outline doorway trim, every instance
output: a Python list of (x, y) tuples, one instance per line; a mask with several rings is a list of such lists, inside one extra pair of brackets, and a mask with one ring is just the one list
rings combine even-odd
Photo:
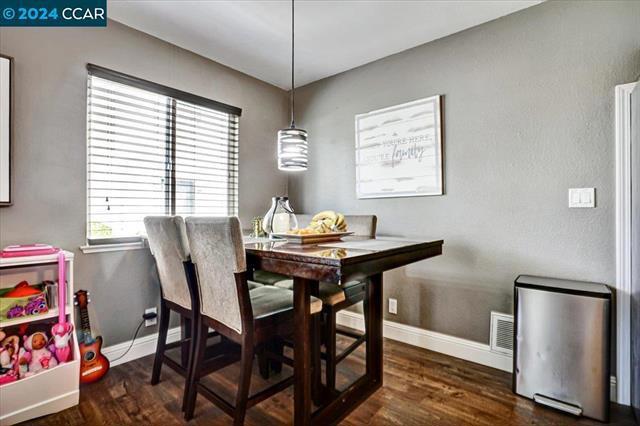
[(637, 83), (620, 84), (615, 87), (615, 122), (616, 188), (616, 302), (617, 358), (616, 367), (617, 391), (616, 400), (619, 404), (630, 405), (631, 376), (630, 367), (630, 324), (631, 266), (631, 93)]

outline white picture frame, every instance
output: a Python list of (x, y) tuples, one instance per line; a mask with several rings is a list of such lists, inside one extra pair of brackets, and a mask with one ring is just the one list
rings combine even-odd
[(12, 86), (11, 76), (12, 66), (12, 59), (8, 57), (0, 55), (0, 206), (10, 205), (12, 201), (11, 196), (11, 140)]
[(442, 106), (442, 95), (437, 95), (354, 116), (355, 118), (355, 137), (356, 193), (358, 199), (398, 197), (433, 196), (444, 195), (443, 151)]

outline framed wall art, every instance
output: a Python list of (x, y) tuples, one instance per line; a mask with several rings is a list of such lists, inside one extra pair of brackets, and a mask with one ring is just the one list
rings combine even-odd
[(444, 195), (442, 111), (442, 96), (438, 95), (362, 114), (356, 115), (355, 120), (356, 150), (356, 191), (358, 199), (375, 198)]
[(12, 65), (12, 59), (6, 56), (0, 55), (0, 206), (10, 205), (12, 201), (11, 198), (11, 131), (12, 83), (11, 79)]

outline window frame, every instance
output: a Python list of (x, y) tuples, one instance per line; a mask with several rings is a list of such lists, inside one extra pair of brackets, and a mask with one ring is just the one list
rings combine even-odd
[[(182, 101), (219, 112), (234, 115), (240, 118), (243, 109), (237, 107), (177, 89), (89, 63), (87, 63), (87, 80), (93, 76), (108, 80), (128, 86), (166, 96), (172, 105), (168, 106), (171, 129), (167, 134), (166, 149), (168, 155), (172, 158), (171, 163), (172, 167), (166, 168), (169, 191), (165, 190), (165, 211), (167, 215), (174, 215), (176, 206), (176, 176), (175, 172), (176, 138), (176, 101)], [(112, 251), (114, 247), (119, 245), (126, 246), (132, 249), (145, 247), (144, 237), (140, 236), (125, 237), (89, 238), (89, 170), (87, 166), (86, 178), (87, 208), (85, 216), (85, 235), (86, 245), (81, 248), (87, 253), (99, 251), (92, 249), (102, 246), (109, 247), (106, 251)], [(86, 132), (87, 165), (89, 160), (88, 142), (89, 138), (88, 113), (89, 93), (87, 93)]]

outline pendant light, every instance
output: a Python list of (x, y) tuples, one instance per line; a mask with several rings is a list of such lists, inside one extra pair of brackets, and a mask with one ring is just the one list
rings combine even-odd
[(291, 37), (291, 76), (290, 109), (291, 119), (290, 128), (278, 130), (278, 169), (285, 171), (295, 171), (306, 170), (308, 165), (307, 131), (295, 127), (294, 112), (294, 97), (295, 93), (294, 70), (294, 0), (291, 1), (291, 15), (292, 23), (291, 28), (292, 32)]

